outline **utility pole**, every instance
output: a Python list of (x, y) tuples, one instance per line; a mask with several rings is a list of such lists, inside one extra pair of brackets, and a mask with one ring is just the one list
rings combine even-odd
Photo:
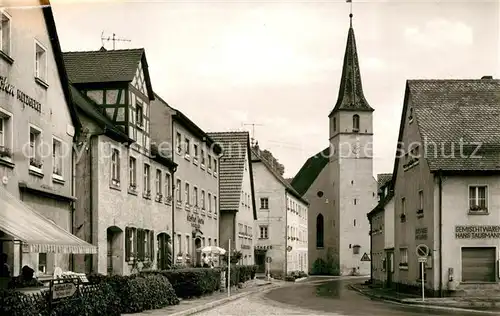
[(112, 36), (109, 36), (105, 37), (104, 34), (104, 30), (101, 34), (101, 40), (103, 48), (104, 46), (104, 42), (107, 41), (107, 42), (112, 41), (113, 43), (113, 50), (115, 50), (115, 46), (116, 42), (131, 42), (131, 40), (122, 38), (117, 38), (115, 33), (112, 34)]

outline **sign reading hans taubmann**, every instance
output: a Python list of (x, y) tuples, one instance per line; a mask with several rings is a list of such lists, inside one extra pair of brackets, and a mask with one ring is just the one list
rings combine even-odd
[(457, 239), (500, 239), (500, 225), (457, 225), (455, 228), (455, 235)]

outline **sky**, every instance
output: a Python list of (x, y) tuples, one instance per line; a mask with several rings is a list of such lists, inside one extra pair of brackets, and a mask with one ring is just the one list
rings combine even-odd
[[(101, 34), (131, 40), (116, 42), (116, 49), (145, 48), (153, 89), (172, 106), (180, 110), (207, 132), (246, 130), (252, 132), (252, 123), (256, 124), (254, 134), (261, 148), (270, 150), (285, 167), (285, 177), (293, 177), (308, 158), (328, 147), (328, 116), (337, 99), (348, 29), (350, 5), (344, 1), (236, 1), (119, 1), (51, 0), (63, 51), (98, 50), (102, 45)], [(499, 1), (464, 0), (460, 1), (391, 0), (353, 1), (353, 21), (365, 97), (374, 109), (374, 174), (392, 172), (403, 102), (406, 79), (478, 79), (485, 75), (500, 77)], [(112, 49), (112, 42), (104, 42), (106, 49)]]

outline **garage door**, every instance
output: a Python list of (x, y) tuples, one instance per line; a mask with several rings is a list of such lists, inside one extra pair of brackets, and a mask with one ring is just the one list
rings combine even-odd
[(484, 282), (495, 282), (496, 252), (496, 248), (462, 248), (462, 281), (465, 282), (469, 281)]

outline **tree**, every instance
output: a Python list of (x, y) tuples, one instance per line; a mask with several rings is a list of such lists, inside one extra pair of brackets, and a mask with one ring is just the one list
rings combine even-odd
[(260, 151), (260, 155), (262, 159), (266, 160), (271, 166), (274, 170), (275, 170), (282, 176), (283, 176), (285, 169), (283, 164), (279, 163), (279, 162), (268, 149)]

